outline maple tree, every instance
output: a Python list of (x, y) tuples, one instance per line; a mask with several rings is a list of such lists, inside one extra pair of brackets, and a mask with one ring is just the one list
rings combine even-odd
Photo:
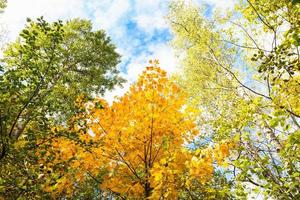
[[(137, 82), (131, 86), (127, 93), (113, 102), (111, 106), (101, 99), (96, 99), (83, 104), (86, 111), (80, 115), (76, 115), (67, 132), (77, 135), (76, 139), (68, 137), (56, 138), (49, 143), (52, 150), (47, 146), (47, 150), (40, 162), (44, 164), (48, 163), (47, 168), (54, 168), (55, 164), (69, 167), (66, 174), (63, 170), (58, 176), (60, 177), (52, 188), (46, 182), (45, 187), (46, 191), (58, 195), (62, 193), (72, 195), (74, 185), (78, 184), (84, 180), (86, 176), (99, 182), (101, 190), (123, 198), (142, 199), (142, 198), (157, 199), (163, 198), (172, 199), (187, 195), (193, 189), (196, 183), (203, 185), (207, 183), (212, 179), (214, 172), (214, 164), (222, 164), (224, 160), (229, 154), (229, 149), (233, 147), (233, 143), (224, 141), (212, 147), (194, 150), (185, 146), (192, 141), (199, 133), (195, 123), (198, 111), (185, 104), (186, 97), (184, 92), (172, 81), (168, 79), (165, 71), (157, 67), (157, 61), (153, 61), (153, 65), (148, 67), (140, 76)], [(78, 99), (77, 103), (82, 104), (83, 99)], [(58, 127), (55, 132), (60, 132)], [(61, 131), (65, 131), (63, 127)]]

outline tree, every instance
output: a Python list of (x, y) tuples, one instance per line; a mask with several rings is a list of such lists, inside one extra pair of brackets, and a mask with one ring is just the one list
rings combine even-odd
[[(192, 192), (197, 185), (202, 187), (202, 192), (207, 192), (207, 183), (212, 179), (214, 172), (214, 163), (222, 164), (224, 159), (229, 155), (229, 149), (233, 147), (233, 143), (224, 141), (214, 146), (195, 150), (187, 146), (198, 134), (195, 122), (195, 115), (198, 111), (185, 105), (185, 93), (173, 82), (167, 78), (166, 72), (160, 69), (155, 60), (140, 76), (137, 82), (131, 86), (128, 92), (122, 97), (118, 99), (110, 106), (103, 99), (96, 99), (83, 104), (86, 111), (76, 116), (67, 129), (60, 127), (55, 128), (56, 133), (65, 132), (64, 137), (56, 138), (49, 142), (45, 147), (41, 162), (47, 169), (51, 168), (56, 176), (60, 177), (55, 184), (49, 182), (45, 184), (46, 191), (51, 192), (55, 195), (64, 194), (72, 196), (75, 188), (87, 178), (92, 178), (99, 184), (102, 192), (111, 194), (122, 199), (154, 199), (197, 198), (198, 193)], [(82, 99), (78, 99), (77, 103), (82, 104)]]
[[(257, 122), (259, 128), (257, 134), (261, 134), (259, 144), (267, 144), (265, 148), (253, 145), (252, 150), (264, 152), (267, 155), (258, 154), (256, 159), (251, 158), (250, 155), (242, 156), (242, 163), (237, 162), (237, 165), (241, 164), (242, 171), (247, 173), (241, 173), (241, 179), (250, 174), (253, 170), (255, 175), (262, 173), (258, 182), (257, 186), (262, 188), (266, 196), (273, 196), (276, 198), (292, 199), (299, 198), (299, 173), (300, 169), (297, 165), (300, 157), (290, 152), (299, 149), (299, 133), (300, 129), (299, 122), (300, 116), (299, 110), (300, 106), (299, 101), (299, 71), (299, 56), (299, 10), (300, 6), (298, 1), (287, 1), (283, 0), (278, 2), (260, 1), (247, 1), (247, 4), (241, 6), (236, 10), (242, 14), (248, 27), (247, 33), (253, 32), (253, 37), (249, 33), (247, 44), (252, 39), (252, 45), (256, 47), (255, 49), (246, 51), (250, 58), (249, 65), (255, 66), (258, 79), (265, 83), (267, 89), (265, 102), (258, 104), (260, 108), (268, 105), (269, 109), (261, 109), (259, 118), (253, 117)], [(268, 43), (261, 43), (258, 35), (268, 36), (272, 40)], [(255, 162), (253, 169), (247, 169), (242, 165), (250, 163), (244, 160), (245, 157), (251, 163)], [(254, 26), (262, 28), (253, 29)]]
[[(263, 192), (266, 197), (289, 199), (299, 198), (299, 157), (291, 152), (299, 149), (299, 50), (299, 15), (299, 4), (295, 1), (273, 1), (253, 0), (241, 2), (237, 5), (234, 13), (225, 17), (214, 15), (211, 20), (201, 16), (201, 11), (197, 6), (180, 1), (176, 1), (171, 4), (169, 18), (174, 35), (174, 47), (185, 56), (182, 62), (184, 73), (179, 75), (178, 81), (186, 90), (190, 98), (190, 103), (201, 107), (204, 112), (200, 116), (201, 126), (212, 134), (208, 137), (214, 142), (227, 138), (239, 138), (239, 147), (236, 153), (236, 159), (230, 163), (235, 183), (235, 196), (242, 196), (254, 187), (254, 191)], [(242, 76), (241, 70), (247, 71), (246, 78)], [(199, 143), (208, 138), (204, 137)]]
[(22, 171), (24, 163), (34, 163), (36, 159), (33, 155), (29, 156), (27, 152), (37, 146), (36, 141), (46, 136), (49, 132), (51, 126), (64, 123), (77, 112), (73, 103), (80, 94), (90, 97), (94, 94), (101, 94), (124, 81), (118, 75), (117, 65), (120, 57), (115, 51), (115, 47), (103, 30), (92, 31), (92, 26), (90, 21), (78, 19), (71, 20), (66, 23), (59, 21), (52, 23), (48, 23), (42, 17), (33, 22), (28, 18), (28, 23), (15, 42), (8, 45), (4, 53), (1, 65), (0, 88), (0, 158), (1, 165), (0, 170), (2, 176), (0, 182), (10, 188), (9, 191), (4, 190), (4, 194), (13, 197), (15, 189), (23, 187), (24, 174), (31, 179), (36, 179), (36, 174), (27, 175), (29, 172)]

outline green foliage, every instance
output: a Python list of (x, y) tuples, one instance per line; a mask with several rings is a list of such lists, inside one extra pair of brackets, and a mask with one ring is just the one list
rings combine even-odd
[[(34, 191), (38, 174), (34, 165), (36, 158), (31, 152), (38, 146), (37, 141), (42, 139), (49, 133), (50, 127), (56, 124), (64, 124), (77, 110), (74, 103), (79, 94), (90, 97), (94, 94), (101, 94), (117, 85), (122, 83), (123, 79), (119, 77), (116, 66), (119, 62), (120, 57), (116, 52), (114, 46), (103, 30), (92, 31), (91, 21), (76, 19), (64, 23), (60, 21), (48, 23), (42, 17), (34, 21), (27, 19), (27, 25), (21, 32), (16, 42), (9, 44), (5, 51), (1, 62), (0, 91), (0, 103), (1, 131), (0, 160), (1, 164), (0, 171), (1, 175), (5, 175), (5, 188), (1, 190), (0, 194), (13, 198), (16, 194), (14, 190), (21, 191), (17, 188), (10, 185), (18, 185), (18, 179), (25, 180), (23, 176), (28, 176), (28, 182), (22, 183), (20, 187), (29, 184), (34, 188), (23, 190), (22, 194)], [(30, 171), (17, 170), (25, 169)]]
[(194, 182), (193, 181), (192, 186), (189, 191), (188, 188), (182, 191), (179, 199), (206, 199), (210, 200), (217, 199), (223, 200), (230, 199), (234, 199), (234, 197), (230, 191), (232, 184), (232, 182), (228, 181), (225, 177), (225, 173), (220, 173), (222, 172), (217, 171), (209, 182), (205, 184), (202, 184), (198, 182)]
[[(173, 44), (177, 51), (183, 55), (182, 64), (183, 74), (178, 74), (177, 79), (186, 89), (190, 96), (190, 103), (199, 106), (203, 111), (199, 119), (199, 124), (207, 134), (199, 138), (198, 145), (208, 141), (212, 143), (225, 138), (236, 138), (239, 144), (236, 153), (232, 155), (232, 179), (235, 183), (229, 193), (241, 199), (251, 196), (255, 193), (263, 193), (266, 198), (291, 199), (299, 199), (299, 156), (296, 152), (299, 147), (299, 132), (300, 106), (299, 101), (300, 97), (299, 44), (299, 4), (288, 0), (273, 1), (263, 0), (251, 0), (238, 3), (234, 13), (224, 17), (215, 14), (211, 20), (201, 16), (201, 9), (192, 4), (181, 1), (176, 1), (171, 4), (169, 18), (174, 36)], [(241, 70), (252, 73), (243, 77)], [(263, 83), (258, 85), (256, 81)], [(270, 37), (270, 41), (265, 39)]]

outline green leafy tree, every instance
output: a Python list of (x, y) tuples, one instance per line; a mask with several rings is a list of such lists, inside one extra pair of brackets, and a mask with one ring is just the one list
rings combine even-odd
[[(235, 11), (224, 17), (214, 14), (210, 20), (200, 15), (204, 11), (194, 5), (178, 1), (171, 2), (169, 19), (174, 35), (173, 45), (182, 56), (182, 74), (178, 75), (178, 80), (186, 89), (190, 96), (190, 103), (199, 105), (204, 112), (200, 117), (201, 125), (208, 134), (204, 137), (199, 139), (199, 144), (209, 141), (213, 143), (223, 138), (234, 137), (240, 141), (236, 154), (231, 161), (233, 181), (236, 183), (231, 193), (240, 198), (244, 198), (246, 194), (255, 192), (263, 193), (267, 198), (271, 197), (281, 199), (299, 199), (299, 157), (296, 152), (299, 148), (299, 111), (300, 107), (299, 62), (299, 3), (295, 1), (282, 0), (278, 1), (246, 0), (236, 5)], [(246, 70), (246, 74), (241, 73)]]
[(76, 19), (64, 23), (60, 21), (48, 23), (42, 17), (33, 22), (28, 18), (28, 23), (15, 42), (8, 45), (4, 53), (1, 65), (0, 88), (0, 157), (1, 164), (0, 169), (1, 176), (0, 181), (2, 185), (0, 191), (8, 197), (14, 197), (19, 194), (13, 191), (17, 189), (20, 193), (31, 192), (26, 188), (26, 184), (35, 184), (37, 178), (34, 169), (35, 156), (28, 154), (29, 150), (35, 149), (38, 145), (36, 141), (44, 138), (54, 124), (63, 124), (76, 110), (74, 103), (78, 95), (82, 94), (88, 98), (95, 94), (101, 94), (117, 85), (122, 83), (123, 79), (119, 77), (117, 67), (120, 57), (115, 51), (115, 47), (102, 29), (93, 32), (91, 22), (86, 20)]

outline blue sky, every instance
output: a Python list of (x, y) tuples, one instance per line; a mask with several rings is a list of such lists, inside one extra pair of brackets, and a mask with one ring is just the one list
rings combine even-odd
[[(113, 91), (106, 94), (106, 98), (111, 101), (115, 95), (122, 95), (128, 88), (131, 83), (135, 81), (141, 71), (142, 72), (150, 59), (160, 59), (161, 67), (171, 73), (175, 72), (178, 65), (178, 61), (169, 43), (172, 38), (169, 27), (166, 21), (165, 16), (167, 15), (169, 0), (8, 0), (8, 6), (5, 11), (0, 17), (1, 23), (5, 32), (5, 43), (14, 40), (19, 32), (24, 26), (27, 16), (33, 19), (43, 15), (47, 20), (52, 21), (59, 19), (65, 20), (78, 17), (92, 20), (95, 29), (104, 29), (111, 38), (117, 47), (117, 51), (122, 55), (122, 61), (119, 66), (123, 76), (128, 81), (123, 88), (117, 88)], [(217, 8), (223, 10), (233, 7), (233, 0), (197, 0), (197, 3), (208, 5), (208, 13)]]

